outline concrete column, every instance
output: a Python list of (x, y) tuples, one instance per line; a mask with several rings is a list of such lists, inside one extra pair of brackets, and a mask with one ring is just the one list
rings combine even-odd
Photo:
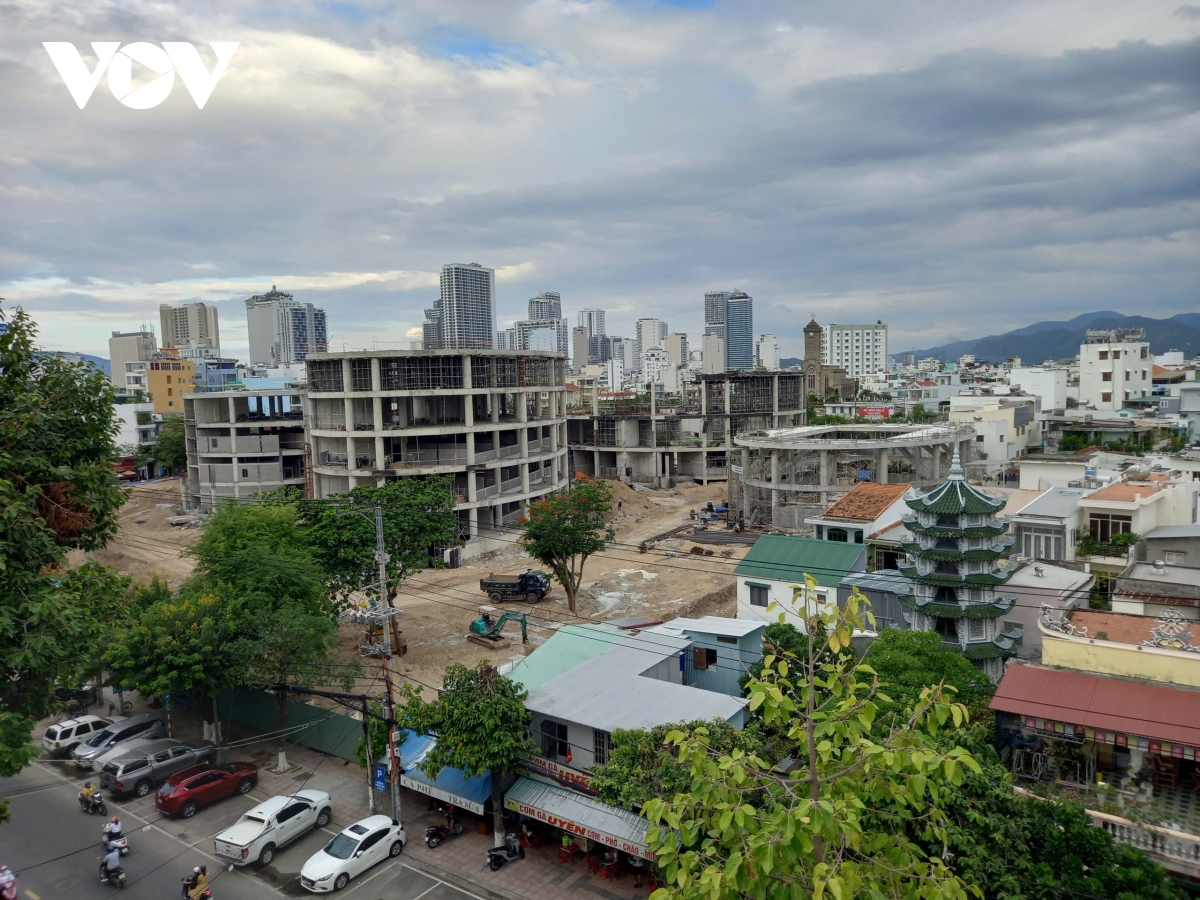
[(381, 392), (381, 362), (379, 357), (373, 357), (371, 360), (371, 388), (372, 392), (377, 393)]
[(593, 454), (593, 473), (594, 477), (600, 477), (599, 471), (600, 467), (600, 451), (594, 449)]
[(772, 522), (774, 522), (776, 510), (779, 504), (779, 450), (771, 450), (771, 477), (772, 487), (771, 494)]
[(469, 529), (470, 537), (473, 538), (477, 537), (479, 533), (479, 524), (478, 511), (476, 508), (472, 508), (468, 511), (469, 523)]
[(471, 431), (466, 434), (467, 466), (476, 465), (475, 453), (476, 455), (475, 442), (475, 432)]
[(235, 464), (236, 464), (237, 446), (237, 432), (235, 397), (230, 397), (227, 399), (230, 427), (230, 445)]
[(490, 408), (490, 421), (494, 424), (499, 422), (499, 409), (498, 396), (503, 392), (489, 392)]
[(821, 502), (826, 505), (829, 501), (831, 482), (830, 451), (826, 450), (819, 450), (819, 468), (821, 495)]
[(775, 374), (772, 379), (772, 414), (773, 427), (777, 428), (782, 427), (779, 418), (779, 375)]
[(881, 448), (876, 451), (876, 481), (881, 484), (888, 484), (888, 472), (889, 452), (887, 448)]
[(528, 423), (528, 405), (531, 392), (536, 396), (536, 392), (523, 391), (516, 395), (517, 399), (516, 421), (520, 423)]
[[(749, 465), (749, 449), (745, 447), (741, 448), (742, 485), (743, 489), (742, 508), (742, 517), (747, 525), (750, 521), (750, 488), (745, 477), (748, 473)], [(726, 408), (728, 408), (728, 393), (726, 396)], [(732, 457), (728, 462), (732, 465)], [(732, 471), (728, 474), (732, 475)]]
[(478, 498), (476, 480), (477, 472), (467, 472), (467, 492), (468, 502), (473, 503), (477, 502)]
[(462, 357), (463, 381), (463, 388), (468, 391), (473, 389), (471, 362), (471, 356), (464, 354)]

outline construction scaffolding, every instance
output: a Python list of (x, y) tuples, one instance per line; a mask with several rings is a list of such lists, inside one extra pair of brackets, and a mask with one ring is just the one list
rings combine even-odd
[(742, 518), (746, 527), (774, 527), (800, 531), (803, 518), (820, 512), (861, 481), (913, 483), (920, 489), (929, 489), (945, 479), (955, 448), (966, 459), (974, 443), (974, 428), (968, 424), (922, 425), (820, 426), (740, 432), (736, 437), (729, 479), (729, 504), (732, 513)]

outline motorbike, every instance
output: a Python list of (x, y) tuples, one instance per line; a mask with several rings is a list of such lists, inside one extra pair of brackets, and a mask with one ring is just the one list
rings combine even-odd
[(7, 866), (0, 866), (0, 900), (16, 900), (17, 895), (16, 886), (16, 875), (9, 870)]
[(101, 869), (101, 879), (102, 883), (106, 883), (123, 889), (125, 886), (126, 876), (123, 867), (118, 867), (114, 870), (106, 870), (103, 866), (103, 856), (100, 860), (102, 864)]
[(430, 826), (426, 829), (425, 840), (430, 849), (435, 848), (444, 840), (461, 835), (463, 831), (463, 825), (454, 814), (452, 810), (443, 808), (438, 809), (446, 817), (446, 824)]
[(505, 864), (519, 858), (524, 858), (525, 854), (524, 849), (517, 834), (510, 832), (505, 835), (503, 846), (489, 848), (487, 864), (491, 871), (497, 871)]
[(78, 796), (79, 806), (86, 812), (90, 814), (98, 813), (107, 817), (108, 813), (107, 807), (102, 797), (96, 796), (90, 799), (81, 791)]
[(122, 832), (114, 832), (104, 831), (102, 837), (102, 846), (114, 845), (117, 849), (122, 857), (129, 852), (128, 841)]

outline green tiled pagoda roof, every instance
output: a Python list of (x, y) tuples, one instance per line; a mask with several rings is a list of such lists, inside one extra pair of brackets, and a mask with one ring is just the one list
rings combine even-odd
[(918, 512), (928, 512), (940, 515), (992, 515), (1000, 511), (1006, 504), (1007, 498), (993, 498), (968, 483), (961, 474), (955, 475), (953, 466), (947, 481), (923, 496), (905, 501), (910, 508)]
[(1007, 614), (1015, 606), (1016, 597), (1011, 595), (998, 597), (987, 603), (969, 602), (965, 608), (959, 603), (942, 603), (934, 601), (922, 604), (911, 595), (897, 597), (903, 607), (929, 615), (944, 618), (988, 619)]
[(909, 531), (935, 537), (992, 537), (1004, 533), (1007, 525), (977, 525), (961, 527), (953, 526), (923, 526), (913, 517), (902, 519), (903, 524)]
[(955, 549), (936, 549), (922, 550), (917, 542), (902, 542), (901, 546), (906, 552), (929, 559), (943, 561), (990, 561), (999, 559), (1004, 556), (1004, 550), (979, 549), (979, 548), (962, 551)]

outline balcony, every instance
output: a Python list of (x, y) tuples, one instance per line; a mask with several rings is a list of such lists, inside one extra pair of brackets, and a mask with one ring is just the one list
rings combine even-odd
[(506, 479), (500, 483), (501, 492), (506, 494), (511, 493), (521, 493), (523, 484), (522, 479), (518, 477)]
[(488, 485), (476, 487), (476, 496), (477, 500), (484, 500), (498, 495), (500, 491), (500, 485), (494, 482)]
[(1166, 867), (1172, 873), (1194, 879), (1200, 878), (1200, 836), (1163, 827), (1136, 823), (1122, 817), (1088, 809), (1087, 814), (1091, 817), (1093, 825), (1109, 832), (1116, 842), (1136, 847)]

